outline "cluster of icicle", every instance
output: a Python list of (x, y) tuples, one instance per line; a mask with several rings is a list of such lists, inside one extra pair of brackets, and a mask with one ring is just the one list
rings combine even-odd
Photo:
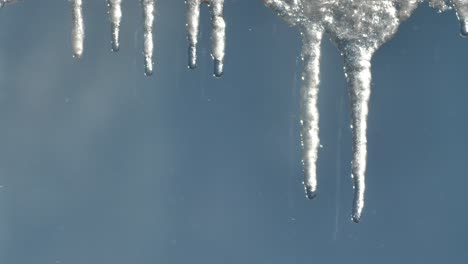
[[(189, 44), (189, 61), (188, 66), (192, 69), (196, 68), (197, 52), (197, 41), (199, 26), (200, 6), (204, 3), (208, 4), (211, 10), (212, 16), (212, 54), (214, 61), (214, 76), (219, 77), (223, 74), (225, 46), (225, 22), (223, 16), (223, 10), (224, 0), (186, 0), (187, 10), (187, 28)], [(154, 48), (153, 37), (153, 29), (156, 0), (141, 0), (143, 8), (144, 26), (144, 46), (143, 50), (145, 65), (145, 74), (149, 76), (153, 73), (153, 52)], [(73, 53), (74, 57), (79, 58), (82, 56), (84, 48), (85, 32), (82, 9), (83, 5), (83, 0), (71, 0), (73, 17), (72, 42)], [(122, 18), (122, 7), (121, 9), (122, 0), (107, 0), (110, 19), (112, 27), (112, 51), (118, 51), (120, 47), (119, 38), (119, 30)], [(13, 0), (0, 0), (1, 1), (15, 1)]]
[[(352, 216), (354, 222), (360, 221), (364, 205), (367, 146), (366, 132), (367, 128), (368, 104), (371, 92), (371, 60), (375, 51), (395, 34), (401, 22), (408, 18), (419, 4), (425, 0), (263, 0), (266, 6), (270, 7), (289, 24), (298, 28), (301, 33), (303, 41), (302, 56), (304, 67), (302, 76), (301, 99), (301, 136), (303, 151), (304, 184), (307, 197), (311, 199), (316, 196), (317, 186), (316, 170), (319, 144), (319, 115), (317, 105), (319, 88), (320, 48), (322, 38), (325, 32), (342, 54), (344, 61), (344, 68), (352, 108), (351, 119), (353, 155), (352, 160), (352, 174), (354, 193)], [(468, 0), (427, 0), (431, 6), (443, 11), (454, 7), (461, 24), (461, 35), (468, 36)]]
[[(304, 68), (302, 76), (301, 99), (301, 141), (303, 149), (304, 185), (307, 197), (311, 199), (317, 195), (317, 179), (316, 172), (319, 142), (319, 116), (317, 105), (319, 88), (320, 48), (322, 38), (325, 32), (341, 52), (344, 59), (344, 70), (348, 85), (352, 109), (351, 121), (353, 149), (352, 166), (352, 174), (354, 193), (352, 219), (355, 223), (360, 221), (364, 205), (365, 180), (367, 152), (367, 126), (368, 106), (371, 90), (371, 60), (375, 51), (395, 34), (401, 22), (409, 18), (418, 5), (426, 1), (433, 7), (443, 11), (454, 8), (461, 24), (461, 34), (468, 37), (468, 0), (263, 0), (264, 4), (272, 9), (291, 25), (297, 27), (301, 33), (303, 41), (302, 57)], [(199, 27), (200, 6), (205, 2), (210, 7), (212, 16), (212, 54), (214, 61), (214, 75), (220, 77), (223, 73), (225, 49), (225, 22), (223, 16), (224, 0), (186, 0), (187, 12), (187, 32), (189, 44), (188, 55), (189, 59), (188, 66), (193, 69), (197, 64), (197, 42)], [(144, 12), (144, 52), (146, 76), (153, 73), (153, 25), (156, 0), (141, 0)], [(84, 0), (70, 0), (72, 4), (73, 16), (72, 42), (73, 54), (78, 58), (82, 56), (84, 48), (85, 32), (82, 9)], [(122, 18), (122, 0), (107, 0), (112, 28), (112, 51), (119, 51), (119, 30)], [(19, 0), (0, 0), (0, 8), (7, 4), (14, 3)]]

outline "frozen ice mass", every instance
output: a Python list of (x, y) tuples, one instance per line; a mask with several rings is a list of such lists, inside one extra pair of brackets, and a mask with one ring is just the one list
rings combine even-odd
[[(351, 218), (355, 222), (360, 222), (364, 206), (365, 183), (367, 151), (367, 118), (369, 110), (368, 105), (371, 92), (371, 59), (376, 50), (396, 33), (401, 22), (408, 18), (419, 4), (425, 0), (270, 0), (263, 0), (265, 5), (273, 10), (289, 24), (299, 29), (303, 42), (302, 53), (303, 67), (301, 93), (301, 135), (303, 154), (304, 185), (307, 197), (311, 199), (316, 196), (317, 188), (317, 177), (316, 173), (318, 150), (320, 144), (319, 135), (319, 117), (317, 102), (319, 90), (320, 48), (322, 37), (326, 34), (340, 51), (344, 59), (344, 72), (348, 85), (348, 91), (351, 102), (352, 153), (352, 174), (354, 194), (353, 206)], [(468, 10), (468, 0), (428, 0), (429, 5), (442, 11), (454, 8), (461, 23), (461, 34), (467, 36)]]
[[(347, 81), (349, 96), (351, 103), (352, 154), (351, 166), (354, 193), (353, 206), (351, 217), (354, 222), (359, 222), (363, 214), (367, 155), (367, 121), (371, 91), (371, 80), (372, 76), (371, 65), (373, 54), (396, 33), (401, 23), (408, 18), (419, 5), (425, 2), (442, 12), (453, 8), (461, 25), (460, 35), (468, 37), (468, 0), (262, 0), (265, 4), (290, 25), (298, 29), (302, 38), (302, 52), (301, 56), (303, 63), (300, 106), (301, 110), (301, 132), (302, 158), (306, 196), (311, 199), (317, 195), (317, 160), (320, 143), (319, 132), (319, 114), (317, 106), (320, 83), (320, 47), (323, 36), (328, 36), (342, 54), (344, 61), (344, 73)], [(192, 69), (197, 68), (197, 49), (200, 21), (200, 6), (206, 3), (211, 11), (212, 41), (212, 57), (214, 61), (213, 76), (219, 77), (223, 76), (226, 39), (226, 25), (223, 14), (224, 0), (186, 0), (186, 25), (188, 44), (188, 67)], [(144, 41), (143, 50), (145, 74), (149, 76), (153, 74), (153, 52), (154, 48), (153, 35), (156, 4), (156, 0), (140, 0), (143, 11), (143, 19)], [(72, 10), (71, 46), (74, 58), (81, 58), (84, 52), (85, 32), (84, 10), (87, 0), (69, 0)], [(116, 52), (120, 47), (119, 33), (122, 20), (122, 0), (106, 0), (111, 28), (111, 49)], [(0, 0), (0, 8), (17, 2), (20, 0)]]

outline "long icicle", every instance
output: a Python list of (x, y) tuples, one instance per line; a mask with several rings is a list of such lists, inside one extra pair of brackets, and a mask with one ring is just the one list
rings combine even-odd
[(84, 47), (85, 29), (83, 20), (82, 9), (82, 0), (73, 0), (72, 3), (72, 16), (73, 20), (72, 25), (73, 23), (72, 34), (72, 42), (73, 56), (76, 58), (81, 58), (83, 53)]
[(150, 76), (153, 72), (153, 51), (154, 47), (153, 38), (153, 28), (154, 18), (155, 4), (155, 0), (142, 0), (142, 2), (144, 13), (144, 49), (145, 71), (145, 75)]
[(321, 44), (323, 33), (321, 26), (313, 25), (302, 31), (303, 46), (302, 57), (304, 62), (302, 78), (301, 95), (301, 143), (303, 150), (303, 156), (302, 160), (304, 173), (304, 185), (307, 197), (311, 199), (316, 196), (317, 186), (317, 174), (316, 167), (319, 147), (320, 143), (319, 136), (319, 113), (318, 109), (319, 77), (320, 66)]
[(364, 206), (365, 182), (367, 155), (367, 120), (369, 109), (369, 102), (371, 91), (371, 60), (373, 51), (361, 47), (353, 46), (346, 49), (344, 56), (345, 65), (344, 67), (351, 103), (351, 109), (352, 145), (353, 149), (352, 166), (352, 175), (354, 194), (352, 216), (352, 220), (357, 223), (360, 222), (361, 217)]
[(122, 16), (122, 11), (121, 6), (122, 0), (108, 0), (109, 14), (111, 23), (112, 35), (112, 51), (116, 52), (117, 51), (119, 50), (120, 46), (119, 38), (120, 32), (120, 27)]

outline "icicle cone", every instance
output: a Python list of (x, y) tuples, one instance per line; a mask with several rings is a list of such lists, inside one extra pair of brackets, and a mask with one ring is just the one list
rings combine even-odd
[(468, 1), (466, 0), (452, 0), (454, 6), (459, 20), (461, 24), (461, 35), (465, 37), (468, 37)]
[(83, 53), (84, 47), (85, 30), (84, 25), (82, 11), (82, 0), (73, 0), (72, 3), (72, 16), (73, 20), (72, 37), (72, 42), (73, 56), (76, 58), (81, 58)]
[(352, 138), (353, 155), (352, 160), (352, 175), (354, 194), (352, 216), (352, 220), (356, 223), (360, 221), (364, 205), (365, 181), (367, 157), (367, 120), (369, 109), (369, 102), (371, 91), (371, 58), (374, 51), (359, 47), (350, 47), (344, 55), (345, 65), (345, 73), (348, 85), (349, 94), (351, 102), (351, 116)]
[(121, 20), (122, 18), (122, 13), (121, 4), (122, 0), (108, 0), (109, 14), (111, 23), (112, 37), (112, 51), (116, 52), (117, 51), (119, 50), (120, 46), (119, 37)]
[(155, 0), (142, 0), (142, 2), (144, 13), (144, 49), (145, 71), (145, 75), (150, 76), (153, 72), (153, 51), (154, 47), (153, 38), (154, 11), (155, 11)]
[(197, 67), (197, 46), (199, 30), (200, 10), (200, 5), (203, 3), (208, 3), (212, 14), (212, 54), (214, 62), (214, 76), (219, 77), (223, 74), (224, 70), (225, 42), (225, 29), (226, 27), (223, 15), (223, 10), (224, 0), (186, 0), (187, 10), (187, 37), (189, 45), (188, 46), (188, 66), (191, 70)]
[(303, 62), (302, 86), (301, 87), (301, 143), (303, 151), (303, 155), (302, 159), (304, 174), (304, 184), (306, 195), (309, 199), (313, 199), (316, 195), (317, 187), (317, 176), (316, 167), (320, 142), (319, 137), (319, 121), (318, 102), (319, 86), (320, 56), (321, 52), (320, 48), (323, 33), (323, 29), (317, 25), (312, 25), (302, 32), (303, 46), (302, 54)]

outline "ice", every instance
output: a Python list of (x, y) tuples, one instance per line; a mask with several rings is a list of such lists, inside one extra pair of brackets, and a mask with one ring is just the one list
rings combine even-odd
[[(302, 55), (304, 67), (302, 76), (301, 97), (301, 135), (303, 151), (304, 186), (308, 198), (315, 198), (317, 189), (317, 177), (316, 173), (318, 150), (320, 144), (319, 133), (319, 115), (317, 107), (317, 101), (319, 89), (320, 44), (323, 35), (325, 32), (340, 51), (344, 59), (344, 71), (348, 86), (348, 91), (351, 104), (352, 153), (352, 175), (354, 194), (352, 217), (353, 222), (360, 222), (364, 206), (364, 202), (367, 150), (367, 118), (369, 111), (369, 102), (371, 91), (371, 62), (374, 52), (396, 33), (401, 22), (410, 17), (412, 13), (423, 0), (303, 0), (263, 0), (266, 6), (272, 9), (289, 24), (298, 28), (301, 33), (303, 41)], [(461, 31), (462, 35), (468, 35), (468, 0), (452, 0), (452, 4), (456, 11), (462, 27)], [(451, 9), (445, 0), (428, 0), (429, 5), (442, 11)]]
[(197, 46), (199, 30), (200, 8), (201, 4), (205, 3), (209, 5), (212, 16), (211, 20), (212, 24), (212, 55), (214, 62), (214, 76), (221, 77), (224, 71), (225, 41), (225, 27), (226, 27), (223, 15), (224, 0), (186, 0), (187, 10), (187, 36), (189, 44), (188, 51), (188, 55), (189, 59), (188, 63), (188, 67), (192, 69), (196, 68), (197, 64)]
[(83, 20), (82, 7), (82, 0), (72, 0), (72, 15), (73, 19), (72, 38), (72, 42), (73, 56), (77, 58), (81, 58), (83, 53), (84, 47), (85, 29)]
[(2, 8), (7, 4), (17, 3), (19, 0), (0, 0), (0, 9)]
[(466, 0), (452, 0), (454, 6), (459, 20), (461, 24), (461, 35), (467, 37), (468, 35), (468, 1)]
[(114, 52), (118, 51), (120, 47), (119, 38), (120, 27), (122, 16), (121, 4), (122, 0), (108, 0), (109, 14), (111, 23), (112, 37), (112, 49)]
[(154, 46), (153, 39), (153, 30), (154, 18), (155, 4), (155, 0), (142, 0), (142, 2), (144, 13), (144, 50), (145, 70), (145, 74), (148, 76), (152, 75), (153, 71), (153, 50)]

